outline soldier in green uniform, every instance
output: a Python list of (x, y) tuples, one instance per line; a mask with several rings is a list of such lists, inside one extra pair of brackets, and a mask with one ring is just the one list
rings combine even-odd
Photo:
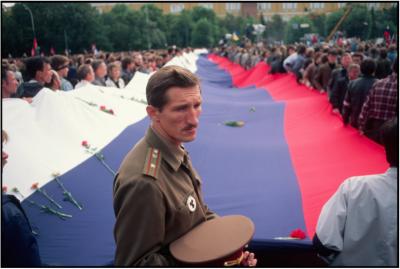
[[(189, 155), (181, 143), (193, 141), (196, 137), (202, 101), (200, 87), (198, 78), (188, 70), (177, 66), (168, 66), (162, 68), (150, 77), (146, 90), (146, 94), (148, 105), (146, 109), (152, 122), (145, 135), (124, 158), (115, 180), (114, 187), (114, 209), (116, 217), (114, 232), (116, 243), (115, 266), (173, 266), (177, 264), (168, 250), (168, 245), (199, 224), (217, 216), (204, 204), (201, 189), (201, 178), (193, 167)], [(249, 264), (254, 264), (254, 254), (245, 253), (247, 257), (252, 260)]]

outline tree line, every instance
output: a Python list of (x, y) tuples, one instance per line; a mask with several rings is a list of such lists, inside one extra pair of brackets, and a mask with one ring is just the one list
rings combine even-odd
[[(344, 8), (327, 15), (310, 13), (305, 16), (297, 16), (286, 22), (278, 15), (274, 15), (271, 20), (267, 21), (261, 16), (259, 18), (235, 16), (229, 14), (223, 17), (218, 17), (213, 10), (202, 7), (197, 7), (191, 10), (184, 10), (178, 14), (163, 14), (162, 10), (151, 4), (144, 5), (138, 10), (134, 10), (125, 4), (116, 4), (110, 12), (101, 13), (88, 3), (19, 2), (6, 11), (2, 5), (2, 31), (3, 37), (2, 57), (10, 55), (18, 57), (24, 54), (30, 55), (32, 47), (34, 34), (42, 51), (48, 55), (53, 48), (55, 53), (64, 53), (67, 48), (73, 54), (89, 51), (93, 43), (99, 49), (106, 51), (126, 51), (164, 48), (174, 45), (181, 47), (208, 47), (215, 46), (226, 34), (235, 32), (239, 37), (245, 35), (254, 41), (256, 37), (253, 33), (251, 25), (260, 23), (265, 25), (266, 29), (262, 35), (258, 37), (268, 41), (283, 41), (287, 43), (292, 43), (298, 41), (307, 33), (315, 33), (326, 37), (344, 13)], [(391, 32), (397, 33), (398, 25), (397, 7), (380, 10), (369, 9), (364, 5), (356, 4), (340, 30), (350, 37), (355, 36), (365, 40), (383, 36), (384, 31), (388, 26)], [(28, 9), (32, 12), (35, 29), (33, 34), (31, 18)], [(309, 26), (305, 29), (298, 26), (302, 24)]]

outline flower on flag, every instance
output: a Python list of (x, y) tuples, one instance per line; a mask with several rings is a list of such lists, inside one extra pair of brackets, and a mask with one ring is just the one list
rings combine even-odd
[(46, 190), (43, 189), (38, 186), (40, 184), (37, 182), (32, 184), (31, 189), (39, 192), (45, 197), (52, 203), (56, 206), (61, 209), (63, 207), (57, 203), (51, 196), (47, 194)]
[(305, 232), (300, 229), (296, 229), (292, 231), (291, 230), (290, 236), (282, 237), (276, 237), (273, 239), (280, 240), (302, 240), (306, 238), (306, 236)]
[(305, 232), (300, 229), (296, 229), (294, 230), (290, 233), (290, 237), (294, 238), (299, 239), (301, 240), (306, 238), (306, 236)]
[(2, 192), (5, 193), (7, 192), (7, 186), (2, 186)]
[(83, 140), (81, 143), (81, 144), (85, 149), (86, 147), (86, 152), (87, 152), (95, 156), (103, 165), (114, 177), (116, 176), (116, 172), (105, 162), (105, 158), (102, 152), (101, 151), (97, 151), (97, 148), (95, 147), (91, 147), (87, 140)]
[(31, 200), (29, 200), (30, 204), (35, 205), (40, 208), (43, 212), (57, 216), (63, 220), (65, 220), (68, 218), (72, 218), (72, 215), (61, 212), (54, 209), (49, 206), (43, 205)]
[[(64, 200), (67, 201), (71, 202), (73, 204), (80, 210), (84, 209), (83, 208), (83, 206), (78, 202), (77, 201), (72, 195), (72, 193), (67, 190), (63, 184), (60, 179), (60, 174), (58, 173), (53, 173), (52, 175), (56, 180), (56, 181), (62, 189), (63, 190)], [(82, 141), (85, 142), (87, 141)]]
[(244, 121), (227, 121), (223, 123), (224, 125), (232, 127), (243, 127), (245, 123)]
[(13, 192), (19, 195), (19, 197), (20, 195), (23, 200), (25, 198), (24, 195), (22, 195), (22, 194), (19, 190), (19, 189), (15, 187), (12, 189), (12, 193)]
[(130, 100), (136, 102), (141, 103), (147, 105), (147, 101), (143, 100), (145, 99), (134, 98), (136, 97), (131, 97)]
[(106, 106), (102, 105), (101, 107), (100, 105), (100, 110), (107, 113), (114, 115), (114, 113), (113, 109), (107, 109)]

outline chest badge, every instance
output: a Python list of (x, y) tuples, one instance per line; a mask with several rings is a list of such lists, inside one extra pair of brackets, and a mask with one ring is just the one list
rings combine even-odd
[(196, 202), (195, 198), (191, 195), (190, 195), (187, 200), (186, 203), (187, 206), (190, 211), (190, 212), (194, 212), (196, 209)]

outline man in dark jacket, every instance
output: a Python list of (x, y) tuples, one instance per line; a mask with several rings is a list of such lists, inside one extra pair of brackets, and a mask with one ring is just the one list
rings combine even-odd
[(349, 82), (348, 74), (347, 70), (352, 61), (351, 55), (349, 53), (345, 53), (341, 59), (341, 66), (333, 71), (332, 76), (328, 84), (328, 92), (330, 93), (329, 100), (332, 105), (333, 111), (335, 113), (340, 113), (345, 95), (347, 91), (347, 87)]
[(381, 79), (385, 78), (391, 74), (391, 62), (387, 57), (387, 52), (386, 48), (381, 48), (380, 51), (380, 55), (376, 62), (377, 64), (375, 75), (377, 79)]
[(337, 54), (336, 50), (335, 49), (331, 49), (328, 53), (328, 62), (319, 66), (314, 76), (312, 84), (322, 93), (327, 92), (328, 88), (328, 83), (331, 77), (332, 71), (336, 68)]
[(373, 85), (376, 80), (373, 75), (375, 71), (376, 65), (374, 60), (368, 58), (363, 61), (360, 68), (362, 73), (361, 77), (349, 83), (348, 90), (346, 94), (345, 99), (343, 103), (343, 120), (346, 125), (350, 122), (353, 127), (358, 128), (359, 124), (358, 120), (360, 115), (361, 109), (368, 94)]
[(18, 87), (17, 92), (15, 97), (19, 97), (20, 98), (24, 97), (31, 98), (35, 96), (44, 86), (45, 83), (50, 83), (52, 76), (50, 62), (47, 58), (43, 57), (33, 57), (27, 59), (26, 64), (26, 73), (28, 81), (23, 83)]
[(128, 84), (133, 77), (135, 72), (135, 63), (134, 63), (132, 58), (130, 57), (126, 57), (122, 60), (122, 64), (121, 77), (124, 81), (125, 85), (129, 85)]

